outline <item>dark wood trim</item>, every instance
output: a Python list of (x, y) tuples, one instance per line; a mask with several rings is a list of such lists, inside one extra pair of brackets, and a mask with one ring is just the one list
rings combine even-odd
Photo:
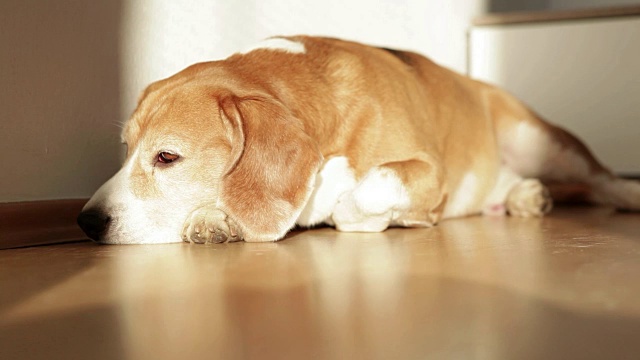
[(477, 26), (515, 24), (523, 24), (545, 22), (568, 21), (591, 19), (596, 19), (633, 16), (640, 16), (640, 6), (635, 5), (631, 6), (624, 6), (586, 9), (547, 11), (521, 12), (499, 13), (492, 13), (473, 19), (472, 25)]
[(25, 202), (0, 203), (0, 249), (59, 243), (72, 241), (85, 240), (86, 236), (76, 224), (77, 216), (88, 199), (66, 199), (62, 200), (52, 200)]
[(640, 180), (640, 173), (636, 173), (638, 172), (634, 173), (621, 173), (617, 174), (618, 176), (626, 179), (639, 180)]

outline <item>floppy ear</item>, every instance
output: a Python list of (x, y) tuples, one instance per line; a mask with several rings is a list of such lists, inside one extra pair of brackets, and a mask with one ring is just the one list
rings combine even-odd
[(228, 215), (238, 224), (246, 241), (274, 241), (283, 237), (291, 229), (309, 198), (322, 157), (314, 141), (306, 134), (300, 121), (292, 115), (288, 109), (274, 99), (266, 97), (249, 97), (241, 98), (231, 95), (220, 99), (219, 103), (222, 117), (229, 129), (227, 135), (232, 145), (231, 155), (221, 185), (218, 207)]

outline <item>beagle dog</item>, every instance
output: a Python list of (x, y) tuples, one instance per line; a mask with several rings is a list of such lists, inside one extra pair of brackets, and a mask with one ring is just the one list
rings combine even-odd
[(253, 48), (223, 60), (196, 64), (166, 79), (151, 84), (140, 97), (137, 108), (123, 128), (122, 139), (128, 150), (123, 167), (93, 195), (77, 219), (80, 226), (94, 241), (111, 244), (180, 242), (213, 243), (242, 240), (257, 242), (281, 240), (294, 225), (305, 227), (326, 223), (340, 231), (381, 232), (390, 226), (411, 227), (431, 227), (443, 219), (479, 214), (495, 216), (543, 216), (553, 206), (546, 183), (581, 183), (592, 202), (640, 211), (640, 183), (617, 178), (594, 158), (585, 145), (567, 131), (548, 123), (508, 93), (493, 86), (457, 74), (416, 53), (368, 46), (357, 43), (327, 38), (298, 36), (271, 38)]

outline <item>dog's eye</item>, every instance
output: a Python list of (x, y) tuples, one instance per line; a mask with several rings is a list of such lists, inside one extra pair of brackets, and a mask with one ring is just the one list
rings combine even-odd
[(179, 155), (174, 154), (167, 152), (160, 152), (158, 155), (157, 159), (159, 163), (160, 162), (166, 164), (170, 163), (178, 159), (179, 157)]

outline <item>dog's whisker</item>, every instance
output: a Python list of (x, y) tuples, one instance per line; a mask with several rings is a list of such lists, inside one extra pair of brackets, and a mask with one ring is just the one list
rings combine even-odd
[(124, 129), (124, 123), (119, 121), (115, 121), (117, 122), (111, 122), (110, 124), (114, 126), (115, 126), (121, 130)]

